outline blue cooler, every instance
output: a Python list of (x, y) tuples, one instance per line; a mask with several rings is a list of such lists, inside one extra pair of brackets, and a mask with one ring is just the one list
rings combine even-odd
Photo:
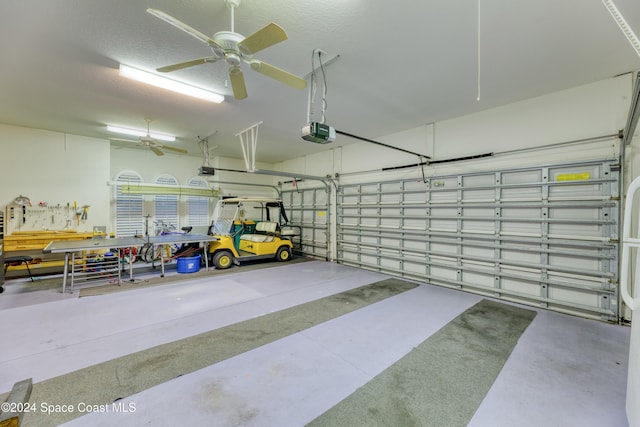
[(202, 256), (198, 255), (194, 257), (181, 257), (177, 258), (177, 273), (192, 273), (200, 271), (201, 257)]

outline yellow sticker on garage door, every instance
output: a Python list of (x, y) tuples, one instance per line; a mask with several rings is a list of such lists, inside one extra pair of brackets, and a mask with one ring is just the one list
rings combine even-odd
[(588, 172), (582, 172), (584, 173), (565, 174), (561, 174), (557, 175), (557, 181), (563, 181), (582, 180), (586, 180), (590, 179), (590, 173)]

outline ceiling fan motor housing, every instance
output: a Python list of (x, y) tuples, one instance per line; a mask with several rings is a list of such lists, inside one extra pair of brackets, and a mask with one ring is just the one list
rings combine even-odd
[(227, 63), (232, 66), (237, 66), (241, 63), (240, 58), (236, 53), (232, 52), (226, 52), (225, 54), (225, 58)]
[(211, 48), (216, 55), (220, 57), (224, 57), (228, 64), (234, 66), (240, 65), (241, 57), (244, 53), (239, 48), (238, 43), (245, 39), (245, 37), (237, 33), (226, 31), (222, 31), (215, 34), (212, 39), (217, 45), (212, 45)]

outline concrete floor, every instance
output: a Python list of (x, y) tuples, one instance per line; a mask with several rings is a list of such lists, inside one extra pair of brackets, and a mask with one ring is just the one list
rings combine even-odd
[[(86, 413), (63, 425), (75, 426), (114, 425), (301, 426), (313, 420), (380, 373), (465, 310), (481, 300), (480, 296), (423, 284), (414, 289), (373, 304), (128, 397), (118, 402), (120, 411)], [(16, 381), (31, 377), (34, 383), (141, 350), (188, 337), (388, 278), (383, 275), (318, 260), (254, 270), (235, 268), (232, 274), (191, 279), (187, 274), (182, 281), (127, 291), (79, 298), (78, 293), (62, 295), (57, 287), (26, 293), (19, 292), (21, 280), (7, 282), (0, 298), (0, 324), (4, 325), (0, 359), (0, 392), (7, 392)], [(624, 409), (630, 328), (539, 310), (538, 314), (524, 334), (469, 424), (473, 426), (627, 426)], [(47, 425), (45, 416), (39, 418), (29, 425)], [(437, 420), (425, 420), (424, 425), (439, 425)], [(81, 402), (58, 402), (77, 406)]]

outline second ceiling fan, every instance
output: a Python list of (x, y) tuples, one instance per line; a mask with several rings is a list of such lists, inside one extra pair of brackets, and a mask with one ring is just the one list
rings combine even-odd
[(224, 0), (231, 10), (231, 31), (220, 31), (210, 37), (191, 27), (170, 15), (160, 10), (150, 8), (146, 11), (209, 45), (215, 56), (208, 56), (162, 67), (156, 70), (160, 72), (170, 72), (202, 64), (215, 62), (224, 59), (229, 66), (228, 72), (235, 100), (247, 98), (247, 92), (243, 73), (240, 66), (242, 62), (249, 64), (253, 70), (297, 89), (304, 89), (306, 85), (306, 80), (279, 68), (254, 58), (254, 54), (260, 51), (287, 39), (287, 35), (283, 28), (273, 22), (247, 37), (234, 32), (234, 9), (239, 6), (241, 0)]
[[(131, 142), (135, 142), (139, 145), (144, 146), (149, 149), (158, 156), (163, 156), (164, 154), (163, 150), (166, 150), (181, 154), (186, 154), (189, 152), (186, 150), (181, 148), (173, 147), (161, 144), (153, 135), (150, 130), (151, 118), (145, 118), (147, 125), (147, 130), (146, 135), (140, 134), (138, 141), (131, 140), (127, 139), (115, 138), (109, 138), (113, 141)], [(139, 130), (134, 132), (140, 132)]]

